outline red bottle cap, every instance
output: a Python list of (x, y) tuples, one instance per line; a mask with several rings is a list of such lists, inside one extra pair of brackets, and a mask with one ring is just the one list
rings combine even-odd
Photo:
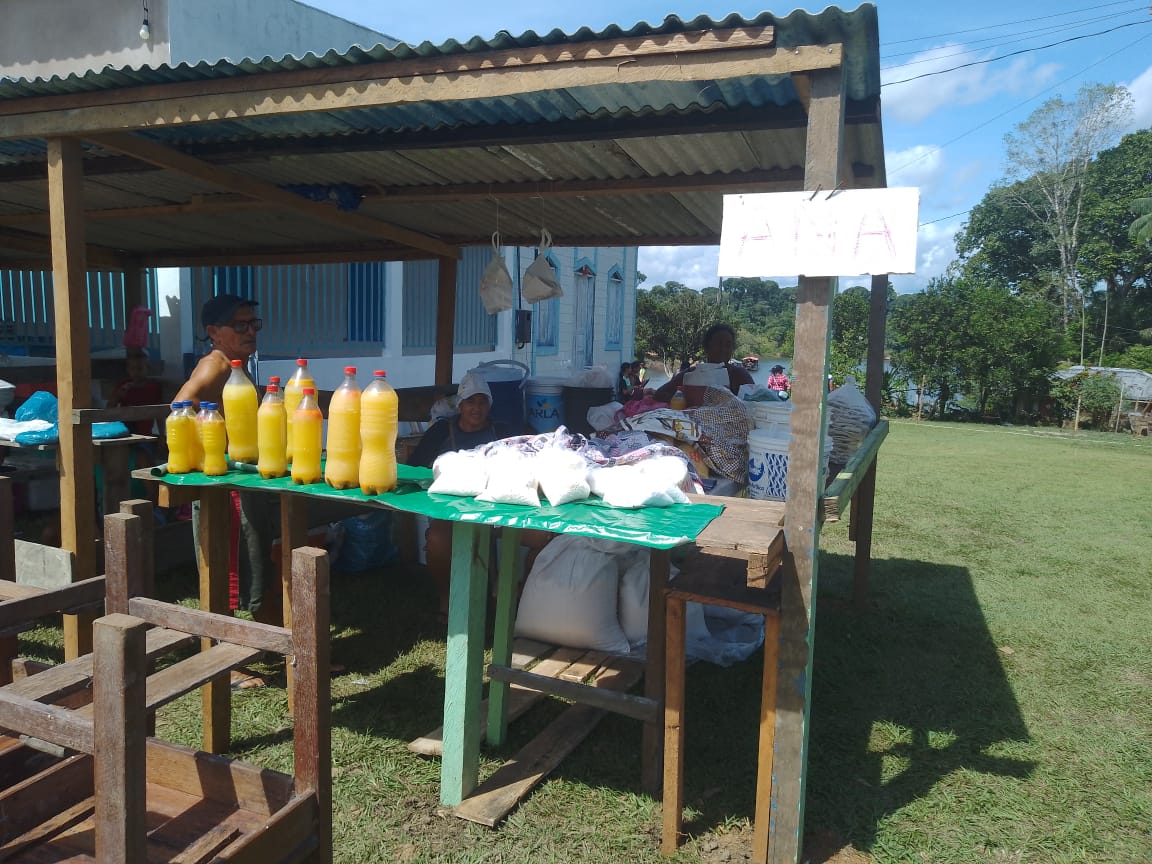
[(296, 365), (300, 367), (306, 367), (308, 363), (307, 359), (301, 358), (296, 359)]
[(240, 368), (242, 365), (242, 361), (238, 359), (234, 359), (229, 362), (233, 368)]
[(306, 387), (302, 388), (302, 395), (315, 395), (315, 388), (311, 387)]
[(276, 393), (279, 389), (279, 385), (276, 383), (269, 383), (266, 388), (266, 393)]
[(268, 380), (270, 384), (274, 384), (278, 385), (281, 381), (281, 376), (270, 376)]
[(345, 366), (344, 371), (345, 375), (356, 375), (357, 369), (355, 366)]
[(386, 377), (386, 370), (374, 370), (374, 377), (382, 378)]

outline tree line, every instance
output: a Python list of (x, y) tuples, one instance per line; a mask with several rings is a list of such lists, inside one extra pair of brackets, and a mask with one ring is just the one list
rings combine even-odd
[[(1131, 96), (1122, 86), (1097, 84), (1084, 86), (1072, 100), (1050, 99), (1005, 137), (1008, 174), (988, 190), (956, 237), (956, 259), (920, 293), (897, 295), (889, 286), (886, 397), (893, 412), (910, 410), (904, 393), (910, 388), (931, 393), (931, 411), (938, 416), (950, 412), (1017, 420), (1060, 419), (1084, 412), (1102, 423), (1120, 396), (1118, 384), (1086, 374), (1063, 380), (1053, 377), (1059, 367), (1073, 364), (1152, 369), (1152, 129), (1119, 135), (1131, 113)], [(763, 279), (730, 279), (698, 291), (674, 281), (637, 292), (637, 348), (674, 366), (699, 356), (699, 333), (721, 319), (737, 327), (737, 355), (792, 356), (796, 289)], [(867, 343), (868, 289), (853, 286), (836, 294), (832, 309), (831, 371), (838, 380), (863, 364)]]

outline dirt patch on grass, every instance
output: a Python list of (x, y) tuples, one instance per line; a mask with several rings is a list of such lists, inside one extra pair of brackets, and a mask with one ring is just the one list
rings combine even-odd
[[(752, 860), (753, 830), (749, 825), (734, 830), (704, 835), (696, 842), (703, 864), (737, 864)], [(872, 864), (873, 859), (869, 854), (859, 851), (839, 837), (829, 832), (818, 832), (806, 836), (802, 861), (806, 864)]]

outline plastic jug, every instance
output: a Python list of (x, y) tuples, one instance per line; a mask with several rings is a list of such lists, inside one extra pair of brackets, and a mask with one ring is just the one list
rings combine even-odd
[(344, 368), (344, 379), (333, 395), (329, 409), (326, 446), (325, 481), (335, 489), (354, 489), (359, 483), (358, 475), (361, 452), (361, 392), (356, 382), (356, 367), (349, 366)]
[(219, 412), (217, 403), (204, 401), (201, 405), (200, 433), (204, 454), (204, 462), (203, 473), (208, 476), (220, 476), (227, 473), (228, 467), (226, 455), (227, 443), (226, 425), (223, 417)]
[(278, 383), (268, 383), (263, 401), (258, 410), (257, 422), (258, 440), (258, 471), (263, 478), (268, 479), (285, 476), (287, 472), (286, 446), (287, 430), (285, 407)]
[(687, 401), (682, 390), (677, 389), (669, 404), (669, 409), (673, 410), (682, 411), (687, 408)]
[(395, 488), (397, 480), (397, 465), (395, 448), (398, 422), (398, 400), (395, 390), (388, 384), (384, 370), (376, 370), (373, 381), (365, 388), (361, 397), (361, 437), (362, 449), (359, 468), (359, 479), (361, 491), (368, 496), (390, 491)]
[(295, 412), (301, 400), (303, 387), (315, 387), (315, 383), (308, 369), (308, 361), (302, 357), (296, 360), (297, 368), (287, 383), (283, 391), (287, 421), (286, 455), (289, 462), (293, 460), (293, 428)]
[(168, 456), (167, 473), (177, 474), (188, 473), (194, 470), (190, 452), (190, 439), (195, 431), (193, 423), (185, 412), (183, 403), (179, 401), (171, 403), (171, 412), (166, 420), (165, 429)]
[(255, 386), (245, 373), (240, 360), (231, 360), (232, 371), (223, 389), (223, 411), (225, 419), (228, 441), (228, 456), (235, 462), (255, 463), (258, 459), (257, 426), (258, 399)]
[(323, 417), (317, 402), (314, 387), (303, 387), (301, 400), (293, 416), (293, 427), (294, 449), (291, 473), (294, 484), (308, 484), (320, 482), (323, 478), (321, 463), (323, 428)]
[(203, 471), (204, 459), (204, 453), (200, 435), (199, 419), (192, 400), (184, 400), (182, 404), (185, 412), (192, 422), (192, 432), (189, 437), (189, 461), (194, 471)]

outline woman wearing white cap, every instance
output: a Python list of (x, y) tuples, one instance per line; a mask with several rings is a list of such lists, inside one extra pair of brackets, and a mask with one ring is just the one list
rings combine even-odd
[[(493, 423), (490, 417), (492, 398), (491, 390), (483, 377), (470, 372), (462, 378), (457, 391), (458, 415), (439, 420), (429, 428), (409, 458), (409, 464), (430, 468), (437, 457), (446, 452), (471, 449), (513, 434), (501, 424)], [(426, 533), (426, 554), (427, 568), (437, 590), (441, 620), (446, 621), (448, 612), (451, 564), (451, 523), (443, 520), (432, 520)]]

